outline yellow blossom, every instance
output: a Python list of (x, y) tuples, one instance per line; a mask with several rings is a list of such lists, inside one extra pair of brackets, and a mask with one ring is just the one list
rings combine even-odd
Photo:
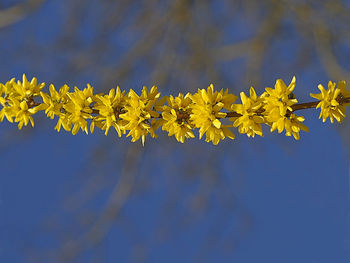
[(38, 96), (39, 95), (41, 90), (45, 85), (45, 83), (41, 83), (39, 84), (38, 85), (36, 77), (32, 78), (31, 82), (28, 81), (25, 75), (23, 73), (22, 82), (18, 80), (17, 82), (12, 83), (13, 88), (10, 92), (10, 94), (12, 93), (11, 97), (21, 100), (25, 98), (30, 98), (34, 96)]
[(71, 131), (72, 127), (72, 123), (68, 114), (62, 114), (59, 118), (56, 125), (54, 129), (58, 132), (60, 132), (62, 126), (66, 131)]
[(50, 95), (46, 93), (42, 92), (40, 92), (40, 94), (43, 100), (43, 107), (45, 110), (45, 114), (47, 114), (47, 118), (48, 117), (52, 119), (56, 116), (62, 116), (62, 109), (64, 104), (67, 103), (68, 99), (67, 93), (68, 95), (69, 87), (66, 85), (62, 86), (59, 91), (58, 93), (55, 88), (52, 84), (49, 87)]
[(261, 124), (264, 123), (264, 117), (258, 111), (262, 108), (263, 102), (261, 98), (257, 96), (255, 91), (252, 86), (250, 89), (250, 97), (247, 97), (244, 92), (240, 93), (242, 104), (233, 104), (231, 108), (234, 111), (242, 115), (242, 116), (238, 117), (230, 118), (231, 121), (234, 121), (233, 126), (238, 128), (239, 132), (242, 133), (247, 134), (248, 137), (253, 137), (257, 134), (263, 136)]
[(126, 112), (120, 115), (119, 116), (128, 123), (125, 125), (125, 129), (129, 131), (127, 137), (131, 136), (133, 143), (141, 138), (143, 146), (144, 144), (146, 135), (149, 134), (153, 137), (156, 137), (155, 130), (158, 129), (161, 124), (162, 120), (159, 118), (160, 114), (156, 111), (161, 109), (161, 104), (163, 100), (159, 102), (160, 94), (157, 90), (157, 86), (153, 86), (148, 94), (147, 87), (143, 87), (140, 97), (131, 89), (128, 94), (128, 103), (124, 108)]
[(181, 92), (177, 97), (170, 96), (167, 100), (168, 102), (168, 106), (163, 106), (163, 110), (162, 115), (164, 122), (162, 126), (162, 130), (168, 131), (168, 136), (172, 136), (175, 135), (176, 140), (182, 143), (184, 143), (185, 138), (194, 138), (194, 133), (193, 135), (192, 128), (193, 128), (189, 122), (189, 118), (191, 110), (189, 107), (191, 100), (189, 96), (189, 92), (185, 97)]
[(0, 104), (2, 107), (1, 111), (0, 112), (0, 122), (2, 122), (4, 118), (5, 117), (6, 117), (8, 121), (12, 123), (13, 121), (13, 116), (16, 114), (12, 114), (12, 111), (10, 106), (8, 102), (9, 102), (8, 98), (10, 93), (13, 88), (13, 84), (15, 81), (15, 79), (14, 78), (4, 84), (0, 83)]
[(223, 125), (220, 119), (225, 118), (228, 113), (221, 112), (222, 109), (230, 110), (232, 103), (236, 100), (236, 96), (232, 94), (228, 94), (228, 90), (225, 91), (221, 90), (220, 92), (214, 91), (214, 87), (212, 84), (206, 89), (199, 89), (197, 93), (193, 95), (189, 95), (193, 103), (189, 106), (192, 110), (190, 117), (191, 122), (199, 129), (200, 139), (206, 133), (206, 141), (208, 142), (212, 141), (213, 145), (217, 145), (221, 139), (222, 140), (226, 137), (234, 140), (234, 134), (229, 130), (227, 125)]
[(85, 120), (93, 118), (91, 117), (92, 110), (90, 104), (94, 101), (93, 88), (88, 83), (86, 89), (80, 90), (75, 86), (75, 91), (71, 93), (67, 93), (68, 99), (69, 97), (68, 103), (64, 104), (63, 108), (66, 112), (64, 117), (60, 116), (60, 118), (57, 124), (56, 128), (59, 132), (61, 123), (65, 128), (70, 129), (73, 125), (72, 131), (72, 135), (76, 135), (80, 128), (88, 134), (87, 121)]
[[(350, 90), (346, 90), (346, 82), (343, 80), (339, 82), (338, 81), (337, 88), (340, 89), (340, 94), (342, 99), (346, 98), (350, 98)], [(343, 105), (349, 106), (350, 104), (350, 100), (347, 100), (349, 101), (343, 103)]]
[(293, 137), (297, 140), (301, 139), (299, 133), (301, 129), (302, 130), (308, 132), (310, 132), (309, 131), (308, 127), (301, 123), (306, 119), (302, 116), (297, 116), (292, 113), (289, 117), (288, 120), (285, 121), (285, 124), (286, 136), (290, 136), (293, 135)]
[(331, 123), (333, 123), (335, 118), (339, 122), (341, 122), (345, 116), (345, 110), (346, 112), (345, 106), (350, 104), (341, 101), (345, 97), (350, 97), (350, 91), (346, 90), (345, 85), (345, 81), (338, 82), (338, 88), (336, 84), (329, 81), (327, 90), (319, 83), (318, 88), (322, 93), (315, 94), (311, 93), (310, 96), (319, 100), (320, 101), (315, 108), (321, 108), (319, 119), (321, 116), (324, 123), (329, 116)]
[(20, 102), (16, 99), (12, 99), (14, 100), (11, 100), (11, 105), (12, 103), (11, 109), (13, 113), (14, 115), (15, 113), (15, 122), (18, 122), (18, 129), (21, 130), (23, 126), (27, 126), (29, 120), (33, 128), (34, 126), (34, 121), (32, 116), (31, 115), (36, 113), (37, 110), (34, 108), (29, 108), (26, 102), (24, 101)]
[[(265, 117), (266, 123), (271, 126), (271, 132), (277, 129), (280, 134), (286, 128), (286, 135), (289, 136), (293, 135), (297, 139), (299, 139), (299, 130), (301, 129), (305, 131), (308, 129), (305, 125), (299, 125), (304, 119), (300, 116), (295, 116), (292, 114), (293, 110), (292, 106), (298, 102), (294, 97), (292, 93), (295, 87), (296, 79), (297, 78), (293, 77), (291, 82), (288, 86), (284, 83), (282, 79), (278, 79), (275, 85), (275, 89), (270, 88), (266, 88), (266, 92), (261, 96), (264, 101), (264, 110), (263, 114)], [(292, 127), (295, 130), (299, 129), (297, 132), (292, 130), (291, 131)]]
[(4, 108), (6, 104), (6, 99), (8, 98), (10, 94), (13, 90), (13, 85), (15, 82), (15, 78), (14, 78), (9, 81), (8, 81), (4, 84), (0, 83), (0, 103)]
[(5, 84), (0, 84), (0, 103), (3, 107), (0, 112), (0, 121), (4, 121), (3, 120), (5, 116), (9, 122), (13, 122), (13, 118), (15, 118), (15, 122), (18, 122), (18, 128), (20, 129), (30, 121), (33, 127), (34, 125), (34, 121), (31, 115), (42, 109), (40, 105), (35, 104), (33, 98), (39, 95), (40, 90), (45, 86), (45, 83), (38, 84), (36, 78), (33, 78), (30, 83), (24, 74), (23, 75), (22, 82), (18, 81), (16, 82), (14, 78), (9, 81)]
[(295, 87), (296, 82), (296, 78), (294, 76), (292, 80), (288, 86), (288, 88), (282, 79), (278, 79), (275, 85), (275, 89), (267, 87), (265, 93), (261, 96), (264, 100), (265, 106), (264, 104), (265, 113), (267, 121), (272, 122), (276, 121), (276, 117), (280, 116), (281, 117), (285, 116), (288, 110), (293, 111), (291, 106), (298, 102), (296, 99), (290, 96)]
[[(2, 103), (2, 107), (3, 106), (0, 112), (0, 122), (2, 122), (5, 116), (10, 123), (13, 123), (13, 117), (15, 117), (17, 112), (16, 113), (16, 109), (20, 109), (18, 108), (19, 107), (15, 108), (13, 106), (14, 103), (11, 103), (11, 105), (9, 100), (4, 100), (4, 103)], [(16, 101), (19, 103), (17, 99)]]
[(293, 137), (297, 140), (301, 139), (299, 134), (300, 130), (303, 130), (307, 132), (309, 131), (308, 127), (301, 123), (306, 119), (302, 116), (297, 116), (292, 113), (291, 113), (289, 117), (285, 116), (284, 117), (280, 117), (277, 121), (272, 123), (271, 128), (271, 132), (272, 132), (277, 129), (280, 134), (285, 128), (286, 132), (286, 136), (290, 136), (293, 135)]
[(98, 116), (94, 118), (91, 124), (91, 132), (93, 132), (94, 127), (95, 123), (103, 130), (105, 130), (105, 135), (107, 135), (110, 127), (114, 127), (120, 138), (122, 134), (125, 134), (124, 126), (128, 123), (119, 116), (124, 112), (124, 108), (126, 104), (126, 100), (125, 91), (121, 92), (120, 88), (118, 86), (117, 89), (111, 89), (107, 95), (96, 95), (96, 103), (93, 107), (93, 109), (98, 110)]
[(6, 118), (9, 122), (13, 123), (13, 119), (14, 113), (13, 115), (12, 111), (11, 107), (10, 107), (6, 105), (4, 105), (2, 109), (0, 111), (0, 122), (2, 122), (5, 116)]

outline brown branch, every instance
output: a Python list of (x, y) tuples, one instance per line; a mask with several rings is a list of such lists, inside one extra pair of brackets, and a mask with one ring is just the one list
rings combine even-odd
[[(292, 110), (292, 112), (288, 111), (286, 116), (288, 117), (293, 112), (300, 110), (307, 109), (316, 108), (319, 102), (320, 101), (312, 101), (314, 102), (298, 103), (291, 106)], [(177, 116), (178, 120), (183, 121), (188, 121), (190, 117), (190, 113), (180, 110), (178, 111), (177, 112)], [(343, 97), (340, 95), (337, 99), (340, 105), (341, 105), (345, 103), (350, 103), (350, 97)], [(42, 103), (35, 102), (33, 98), (34, 97), (30, 97), (27, 102), (29, 108), (31, 108), (39, 105)], [(231, 112), (226, 112), (227, 116), (223, 118), (241, 117), (243, 115), (233, 111)], [(117, 118), (119, 118), (119, 114), (125, 113), (122, 109), (118, 109), (115, 113)], [(262, 116), (262, 114), (265, 110), (261, 108), (255, 112), (257, 113), (257, 114)], [(93, 106), (89, 106), (91, 107), (92, 111), (91, 114), (94, 114), (98, 115), (99, 111), (95, 109), (92, 109)], [(160, 113), (158, 117), (155, 118), (162, 118), (162, 114)]]
[(241, 117), (242, 115), (236, 112), (228, 112), (226, 116), (226, 118), (237, 117)]
[(0, 9), (0, 28), (2, 28), (13, 24), (23, 19), (29, 14), (39, 8), (46, 0), (30, 0), (23, 3), (18, 4), (12, 7), (10, 7), (6, 9)]
[(295, 104), (291, 106), (293, 110), (293, 112), (299, 110), (305, 109), (316, 108), (317, 104), (319, 103), (318, 101), (314, 101), (314, 102), (301, 103)]

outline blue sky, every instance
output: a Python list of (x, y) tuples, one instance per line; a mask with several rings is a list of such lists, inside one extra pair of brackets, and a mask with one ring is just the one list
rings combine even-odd
[[(36, 262), (36, 256), (45, 262), (51, 262), (61, 246), (71, 238), (78, 239), (97, 221), (122, 173), (129, 152), (135, 163), (130, 164), (136, 179), (136, 187), (111, 225), (105, 238), (97, 245), (88, 244), (81, 254), (71, 262), (180, 262), (291, 262), (311, 263), (349, 262), (349, 184), (350, 166), (348, 148), (338, 124), (322, 123), (316, 110), (303, 111), (310, 133), (302, 132), (300, 141), (265, 130), (265, 138), (250, 139), (236, 132), (237, 139), (214, 146), (196, 139), (184, 145), (176, 143), (173, 138), (162, 136), (157, 140), (148, 138), (143, 149), (140, 144), (131, 147), (130, 138), (117, 138), (116, 134), (109, 134), (106, 139), (102, 132), (87, 136), (81, 133), (75, 136), (68, 133), (54, 131), (55, 122), (40, 115), (35, 127), (18, 131), (16, 127), (6, 122), (0, 123), (0, 262)], [(94, 85), (102, 82), (93, 73), (97, 63), (75, 77), (69, 74), (65, 80), (58, 72), (67, 70), (67, 62), (76, 50), (72, 46), (57, 52), (51, 45), (60, 33), (65, 16), (64, 1), (52, 0), (20, 22), (1, 30), (0, 71), (1, 83), (13, 77), (21, 78), (22, 73), (38, 77), (40, 81), (82, 86), (89, 82)], [(309, 100), (308, 92), (317, 92), (317, 83), (327, 84), (328, 78), (316, 56), (305, 72), (288, 67), (288, 61), (293, 59), (293, 52), (288, 51), (301, 40), (286, 22), (290, 38), (281, 38), (275, 48), (287, 64), (278, 67), (267, 64), (263, 78), (264, 86), (273, 86), (275, 79), (282, 76), (287, 84), (295, 73), (297, 80), (296, 95), (302, 101)], [(235, 25), (227, 29), (227, 39), (243, 39), (249, 36), (249, 26), (238, 18)], [(93, 40), (93, 20), (87, 19), (81, 29), (82, 42)], [(92, 198), (77, 205), (71, 200), (80, 200), (86, 185), (101, 187)], [(124, 82), (134, 86), (149, 81), (141, 65), (140, 78), (134, 75)], [(223, 72), (232, 72), (235, 77), (242, 70), (233, 62), (221, 65)], [(120, 42), (120, 54), (128, 46)], [(91, 7), (97, 9), (98, 2), (91, 1)], [(28, 51), (40, 57), (32, 60)], [(77, 43), (78, 49), (86, 48), (82, 43)], [(117, 33), (115, 39), (123, 39)]]

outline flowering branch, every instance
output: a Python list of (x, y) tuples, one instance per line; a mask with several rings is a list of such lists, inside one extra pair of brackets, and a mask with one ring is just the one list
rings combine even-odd
[[(337, 84), (329, 81), (327, 90), (321, 85), (317, 86), (322, 93), (309, 95), (319, 101), (299, 103), (292, 92), (295, 87), (296, 80), (294, 76), (288, 87), (281, 79), (277, 80), (274, 88), (265, 87), (265, 91), (259, 97), (251, 86), (249, 97), (243, 92), (240, 93), (241, 104), (235, 104), (237, 97), (227, 91), (215, 91), (212, 84), (206, 89), (198, 89), (197, 93), (185, 95), (181, 93), (175, 97), (171, 95), (162, 97), (154, 85), (149, 91), (145, 86), (139, 96), (132, 88), (127, 94), (118, 88), (110, 90), (108, 94), (93, 94), (93, 88), (88, 83), (87, 88), (80, 90), (76, 86), (73, 92), (69, 92), (69, 88), (66, 84), (57, 91), (52, 84), (48, 87), (50, 94), (42, 91), (46, 83), (37, 84), (37, 79), (33, 78), (30, 83), (24, 74), (22, 82), (12, 79), (4, 84), (0, 83), (0, 123), (6, 118), (10, 122), (17, 122), (19, 130), (30, 123), (34, 127), (34, 120), (32, 116), (39, 111), (45, 111), (46, 116), (52, 119), (58, 117), (55, 129), (60, 132), (61, 127), (75, 135), (80, 129), (88, 134), (89, 130), (92, 134), (96, 126), (105, 132), (106, 136), (112, 126), (120, 137), (126, 134), (132, 138), (132, 142), (139, 140), (144, 144), (146, 136), (157, 137), (156, 131), (160, 128), (167, 132), (169, 136), (175, 136), (176, 140), (182, 143), (188, 138), (195, 138), (193, 130), (198, 129), (200, 139), (204, 135), (207, 142), (211, 142), (215, 145), (227, 137), (233, 139), (232, 127), (237, 127), (239, 132), (251, 137), (256, 135), (263, 136), (262, 128), (263, 124), (270, 126), (270, 131), (286, 132), (286, 136), (292, 136), (298, 140), (300, 130), (308, 131), (307, 127), (302, 123), (306, 118), (293, 114), (299, 110), (314, 108), (321, 108), (320, 117), (324, 123), (328, 117), (333, 124), (334, 118), (340, 123), (345, 116), (345, 106), (350, 105), (350, 92), (345, 87), (345, 81), (341, 81)], [(88, 121), (91, 123), (88, 129)]]

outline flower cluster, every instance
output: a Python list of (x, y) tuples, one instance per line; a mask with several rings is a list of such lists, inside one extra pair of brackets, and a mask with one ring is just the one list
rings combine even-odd
[(39, 95), (41, 90), (45, 85), (45, 83), (37, 84), (37, 79), (33, 78), (31, 82), (28, 81), (25, 75), (23, 75), (23, 80), (16, 82), (14, 78), (4, 84), (0, 83), (0, 103), (2, 106), (0, 113), (0, 122), (2, 122), (5, 116), (8, 121), (12, 123), (14, 121), (18, 123), (18, 128), (22, 129), (23, 125), (27, 126), (29, 121), (34, 128), (34, 121), (32, 115), (42, 109), (42, 105), (38, 105), (38, 104), (34, 102), (34, 97)]
[(280, 134), (284, 129), (286, 132), (286, 136), (291, 136), (292, 134), (295, 139), (301, 138), (299, 134), (300, 130), (308, 131), (307, 127), (301, 123), (305, 120), (303, 116), (296, 116), (292, 113), (293, 111), (292, 106), (298, 102), (293, 93), (291, 92), (294, 90), (296, 83), (296, 79), (294, 76), (292, 80), (288, 86), (280, 79), (276, 80), (275, 89), (267, 87), (265, 92), (262, 96), (264, 100), (264, 113), (268, 125), (272, 126), (270, 130), (272, 132), (277, 129)]
[(233, 94), (229, 94), (227, 89), (224, 93), (222, 89), (220, 92), (214, 90), (214, 86), (210, 85), (207, 90), (203, 89), (199, 89), (197, 93), (193, 95), (189, 95), (192, 102), (189, 107), (193, 111), (190, 115), (190, 120), (196, 128), (199, 128), (199, 134), (201, 139), (204, 134), (206, 134), (206, 141), (208, 142), (212, 141), (214, 145), (218, 145), (219, 141), (227, 137), (231, 139), (235, 138), (233, 133), (228, 129), (229, 125), (223, 125), (220, 119), (225, 118), (228, 113), (222, 112), (222, 108), (223, 109), (229, 110), (231, 106), (237, 97)]
[(349, 100), (345, 99), (350, 97), (350, 91), (346, 90), (345, 81), (341, 81), (337, 84), (329, 81), (327, 90), (320, 84), (317, 88), (322, 92), (318, 94), (310, 94), (310, 96), (319, 100), (319, 102), (315, 108), (321, 108), (319, 119), (321, 116), (324, 123), (329, 116), (331, 123), (333, 123), (335, 118), (339, 122), (341, 122), (345, 116), (345, 106), (349, 105)]
[(190, 121), (189, 118), (191, 111), (189, 107), (191, 100), (189, 96), (189, 93), (184, 96), (181, 92), (176, 98), (171, 95), (167, 98), (168, 105), (164, 105), (162, 111), (162, 117), (164, 122), (161, 129), (167, 131), (169, 136), (175, 135), (177, 141), (184, 143), (185, 138), (193, 138), (195, 137), (192, 131), (194, 127)]
[(143, 88), (140, 96), (135, 93), (132, 89), (129, 92), (127, 97), (128, 101), (127, 105), (124, 108), (125, 112), (119, 116), (127, 123), (122, 129), (129, 130), (128, 136), (132, 136), (132, 142), (134, 142), (141, 138), (144, 145), (146, 135), (150, 134), (153, 138), (157, 136), (155, 132), (160, 126), (162, 122), (159, 112), (163, 103), (162, 103), (164, 99), (159, 100), (161, 94), (157, 91), (157, 87), (153, 86), (149, 92), (147, 92), (147, 87)]
[(238, 128), (239, 132), (245, 134), (249, 137), (254, 137), (256, 133), (258, 135), (263, 136), (262, 130), (262, 126), (261, 124), (265, 122), (265, 120), (262, 109), (263, 109), (263, 103), (264, 101), (262, 97), (258, 97), (253, 87), (250, 87), (250, 97), (247, 97), (244, 92), (240, 92), (240, 97), (243, 104), (232, 104), (231, 109), (242, 116), (230, 118), (231, 121), (233, 121), (233, 126)]
[(200, 140), (205, 134), (205, 141), (211, 142), (215, 145), (225, 138), (235, 139), (232, 128), (237, 127), (239, 132), (253, 138), (256, 135), (263, 136), (263, 124), (269, 126), (271, 132), (276, 130), (280, 133), (285, 131), (286, 136), (293, 136), (296, 140), (300, 139), (300, 131), (308, 131), (307, 127), (303, 124), (305, 117), (296, 115), (294, 111), (310, 108), (320, 108), (323, 121), (329, 118), (333, 124), (334, 119), (341, 122), (345, 116), (345, 107), (350, 105), (350, 91), (346, 89), (345, 81), (341, 81), (337, 84), (332, 82), (328, 82), (328, 90), (319, 84), (320, 94), (309, 94), (318, 101), (299, 104), (293, 93), (296, 83), (295, 76), (288, 86), (280, 78), (276, 82), (274, 88), (267, 87), (259, 97), (254, 88), (250, 87), (249, 98), (244, 92), (240, 93), (241, 104), (234, 103), (238, 97), (222, 89), (217, 92), (212, 84), (206, 89), (200, 89), (194, 94), (189, 93), (185, 95), (181, 93), (177, 96), (162, 96), (155, 85), (149, 90), (145, 86), (139, 95), (131, 88), (127, 93), (118, 87), (110, 90), (108, 94), (94, 94), (93, 87), (88, 84), (86, 88), (81, 90), (76, 87), (71, 93), (67, 85), (62, 86), (57, 91), (52, 83), (49, 87), (49, 93), (44, 92), (45, 83), (38, 83), (36, 77), (29, 81), (24, 74), (21, 82), (12, 79), (4, 84), (0, 83), (0, 123), (6, 118), (10, 122), (17, 122), (19, 130), (30, 123), (34, 126), (33, 115), (42, 110), (49, 119), (58, 119), (55, 129), (59, 132), (61, 127), (75, 135), (81, 130), (87, 134), (94, 131), (96, 126), (107, 134), (112, 126), (120, 138), (123, 135), (130, 136), (132, 142), (139, 140), (144, 144), (146, 136), (157, 137), (157, 129), (162, 129), (182, 143), (187, 139), (196, 137), (194, 131), (198, 129)]
[(101, 129), (105, 131), (105, 135), (107, 135), (110, 127), (114, 127), (120, 138), (125, 132), (124, 125), (125, 127), (126, 123), (119, 115), (124, 112), (122, 111), (126, 105), (126, 100), (125, 91), (121, 92), (120, 88), (118, 86), (117, 89), (111, 89), (108, 95), (104, 95), (100, 94), (95, 96), (96, 102), (92, 110), (97, 110), (99, 114), (93, 118), (90, 128), (92, 133), (94, 130), (95, 124)]

